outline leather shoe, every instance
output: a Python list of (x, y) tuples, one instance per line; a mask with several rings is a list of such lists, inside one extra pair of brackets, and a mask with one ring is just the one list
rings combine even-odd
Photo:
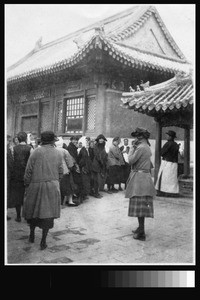
[(140, 228), (139, 227), (135, 230), (132, 230), (133, 233), (138, 233)]
[(112, 193), (117, 193), (118, 191), (118, 190), (114, 188), (112, 189), (111, 190)]
[(71, 207), (78, 206), (78, 204), (74, 203), (68, 203), (68, 206)]
[(96, 198), (101, 198), (103, 197), (99, 194), (92, 195)]
[(18, 217), (14, 220), (17, 222), (21, 222), (21, 217)]
[(45, 243), (41, 243), (40, 245), (40, 249), (43, 250), (47, 248), (47, 244)]
[(146, 240), (146, 236), (144, 232), (136, 232), (138, 233), (134, 233), (133, 238), (138, 240), (145, 241)]
[(29, 237), (29, 241), (30, 243), (34, 243), (34, 237), (35, 239), (34, 235), (30, 235)]

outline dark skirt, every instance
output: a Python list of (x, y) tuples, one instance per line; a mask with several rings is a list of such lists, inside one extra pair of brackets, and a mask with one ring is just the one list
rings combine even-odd
[(89, 194), (91, 190), (91, 175), (89, 174), (85, 174), (83, 173), (81, 174), (82, 178), (82, 186), (83, 184), (82, 189), (82, 194), (85, 195), (89, 195)]
[(124, 164), (126, 165), (122, 165), (121, 168), (121, 183), (126, 183), (130, 174), (131, 168), (131, 166), (127, 163)]
[(50, 229), (54, 227), (54, 218), (38, 219), (40, 218), (35, 218), (27, 220), (27, 223), (31, 226), (38, 227), (42, 229)]
[(25, 188), (24, 183), (25, 182), (21, 181), (12, 180), (11, 185), (11, 193), (10, 198), (11, 196), (10, 202), (10, 206), (15, 207), (21, 205), (22, 207), (24, 200)]
[(12, 200), (12, 180), (11, 178), (7, 178), (7, 208), (14, 208), (15, 206), (15, 205)]
[(121, 182), (122, 174), (122, 170), (121, 166), (115, 165), (114, 166), (110, 166), (108, 171), (108, 175), (106, 181), (106, 183), (110, 185), (115, 184), (119, 184)]
[(135, 196), (131, 198), (130, 199), (129, 201), (128, 216), (133, 217), (149, 217), (153, 218), (154, 217), (153, 198), (152, 196)]
[(61, 197), (68, 196), (72, 194), (73, 194), (73, 188), (74, 190), (72, 183), (71, 185), (70, 175), (68, 174), (64, 174), (60, 182), (60, 185)]
[(71, 180), (73, 183), (73, 193), (77, 194), (79, 196), (83, 195), (82, 194), (83, 187), (82, 178), (81, 174), (76, 172), (76, 171), (73, 170), (70, 174), (71, 174)]

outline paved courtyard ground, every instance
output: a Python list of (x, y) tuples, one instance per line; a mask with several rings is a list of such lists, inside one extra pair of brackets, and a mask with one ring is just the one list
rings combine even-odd
[(61, 217), (54, 222), (54, 228), (50, 230), (47, 240), (48, 247), (43, 251), (40, 250), (41, 229), (36, 228), (36, 236), (34, 245), (28, 242), (29, 228), (24, 218), (20, 224), (15, 221), (15, 209), (8, 209), (8, 215), (12, 217), (11, 221), (6, 221), (5, 236), (6, 234), (5, 248), (6, 264), (35, 265), (57, 264), (78, 265), (152, 265), (195, 264), (195, 226), (193, 200), (192, 198), (164, 198), (156, 197), (154, 201), (154, 218), (148, 218), (145, 220), (146, 230), (146, 241), (142, 241), (134, 240), (132, 232), (138, 225), (137, 218), (127, 217), (129, 200), (124, 197), (124, 191), (111, 195), (101, 191), (103, 198), (99, 199), (91, 197), (78, 207), (66, 207), (61, 210)]

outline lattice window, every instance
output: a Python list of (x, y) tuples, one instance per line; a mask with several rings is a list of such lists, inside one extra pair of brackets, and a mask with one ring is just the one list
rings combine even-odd
[(87, 104), (88, 102), (87, 109), (87, 130), (94, 130), (95, 128), (95, 123), (96, 107), (96, 100), (94, 96), (92, 97), (90, 97), (86, 100), (88, 101)]
[(66, 116), (69, 117), (83, 117), (84, 101), (83, 97), (79, 97), (79, 98), (68, 99), (67, 102)]
[(63, 109), (62, 105), (63, 107), (62, 101), (58, 102), (57, 103), (57, 127), (56, 125), (57, 132), (61, 132), (62, 130), (62, 107)]
[(71, 133), (82, 133), (83, 118), (84, 108), (84, 98), (82, 97), (76, 97), (78, 98), (73, 98), (67, 99), (66, 104), (66, 132)]

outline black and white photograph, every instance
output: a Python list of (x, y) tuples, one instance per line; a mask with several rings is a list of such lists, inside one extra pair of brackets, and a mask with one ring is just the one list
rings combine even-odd
[(82, 266), (116, 265), (141, 266), (155, 265), (164, 266), (194, 266), (196, 262), (195, 144), (195, 4), (4, 4), (5, 18), (5, 138), (4, 175), (5, 179), (4, 216), (5, 247), (4, 264), (14, 266), (47, 266), (51, 265)]

